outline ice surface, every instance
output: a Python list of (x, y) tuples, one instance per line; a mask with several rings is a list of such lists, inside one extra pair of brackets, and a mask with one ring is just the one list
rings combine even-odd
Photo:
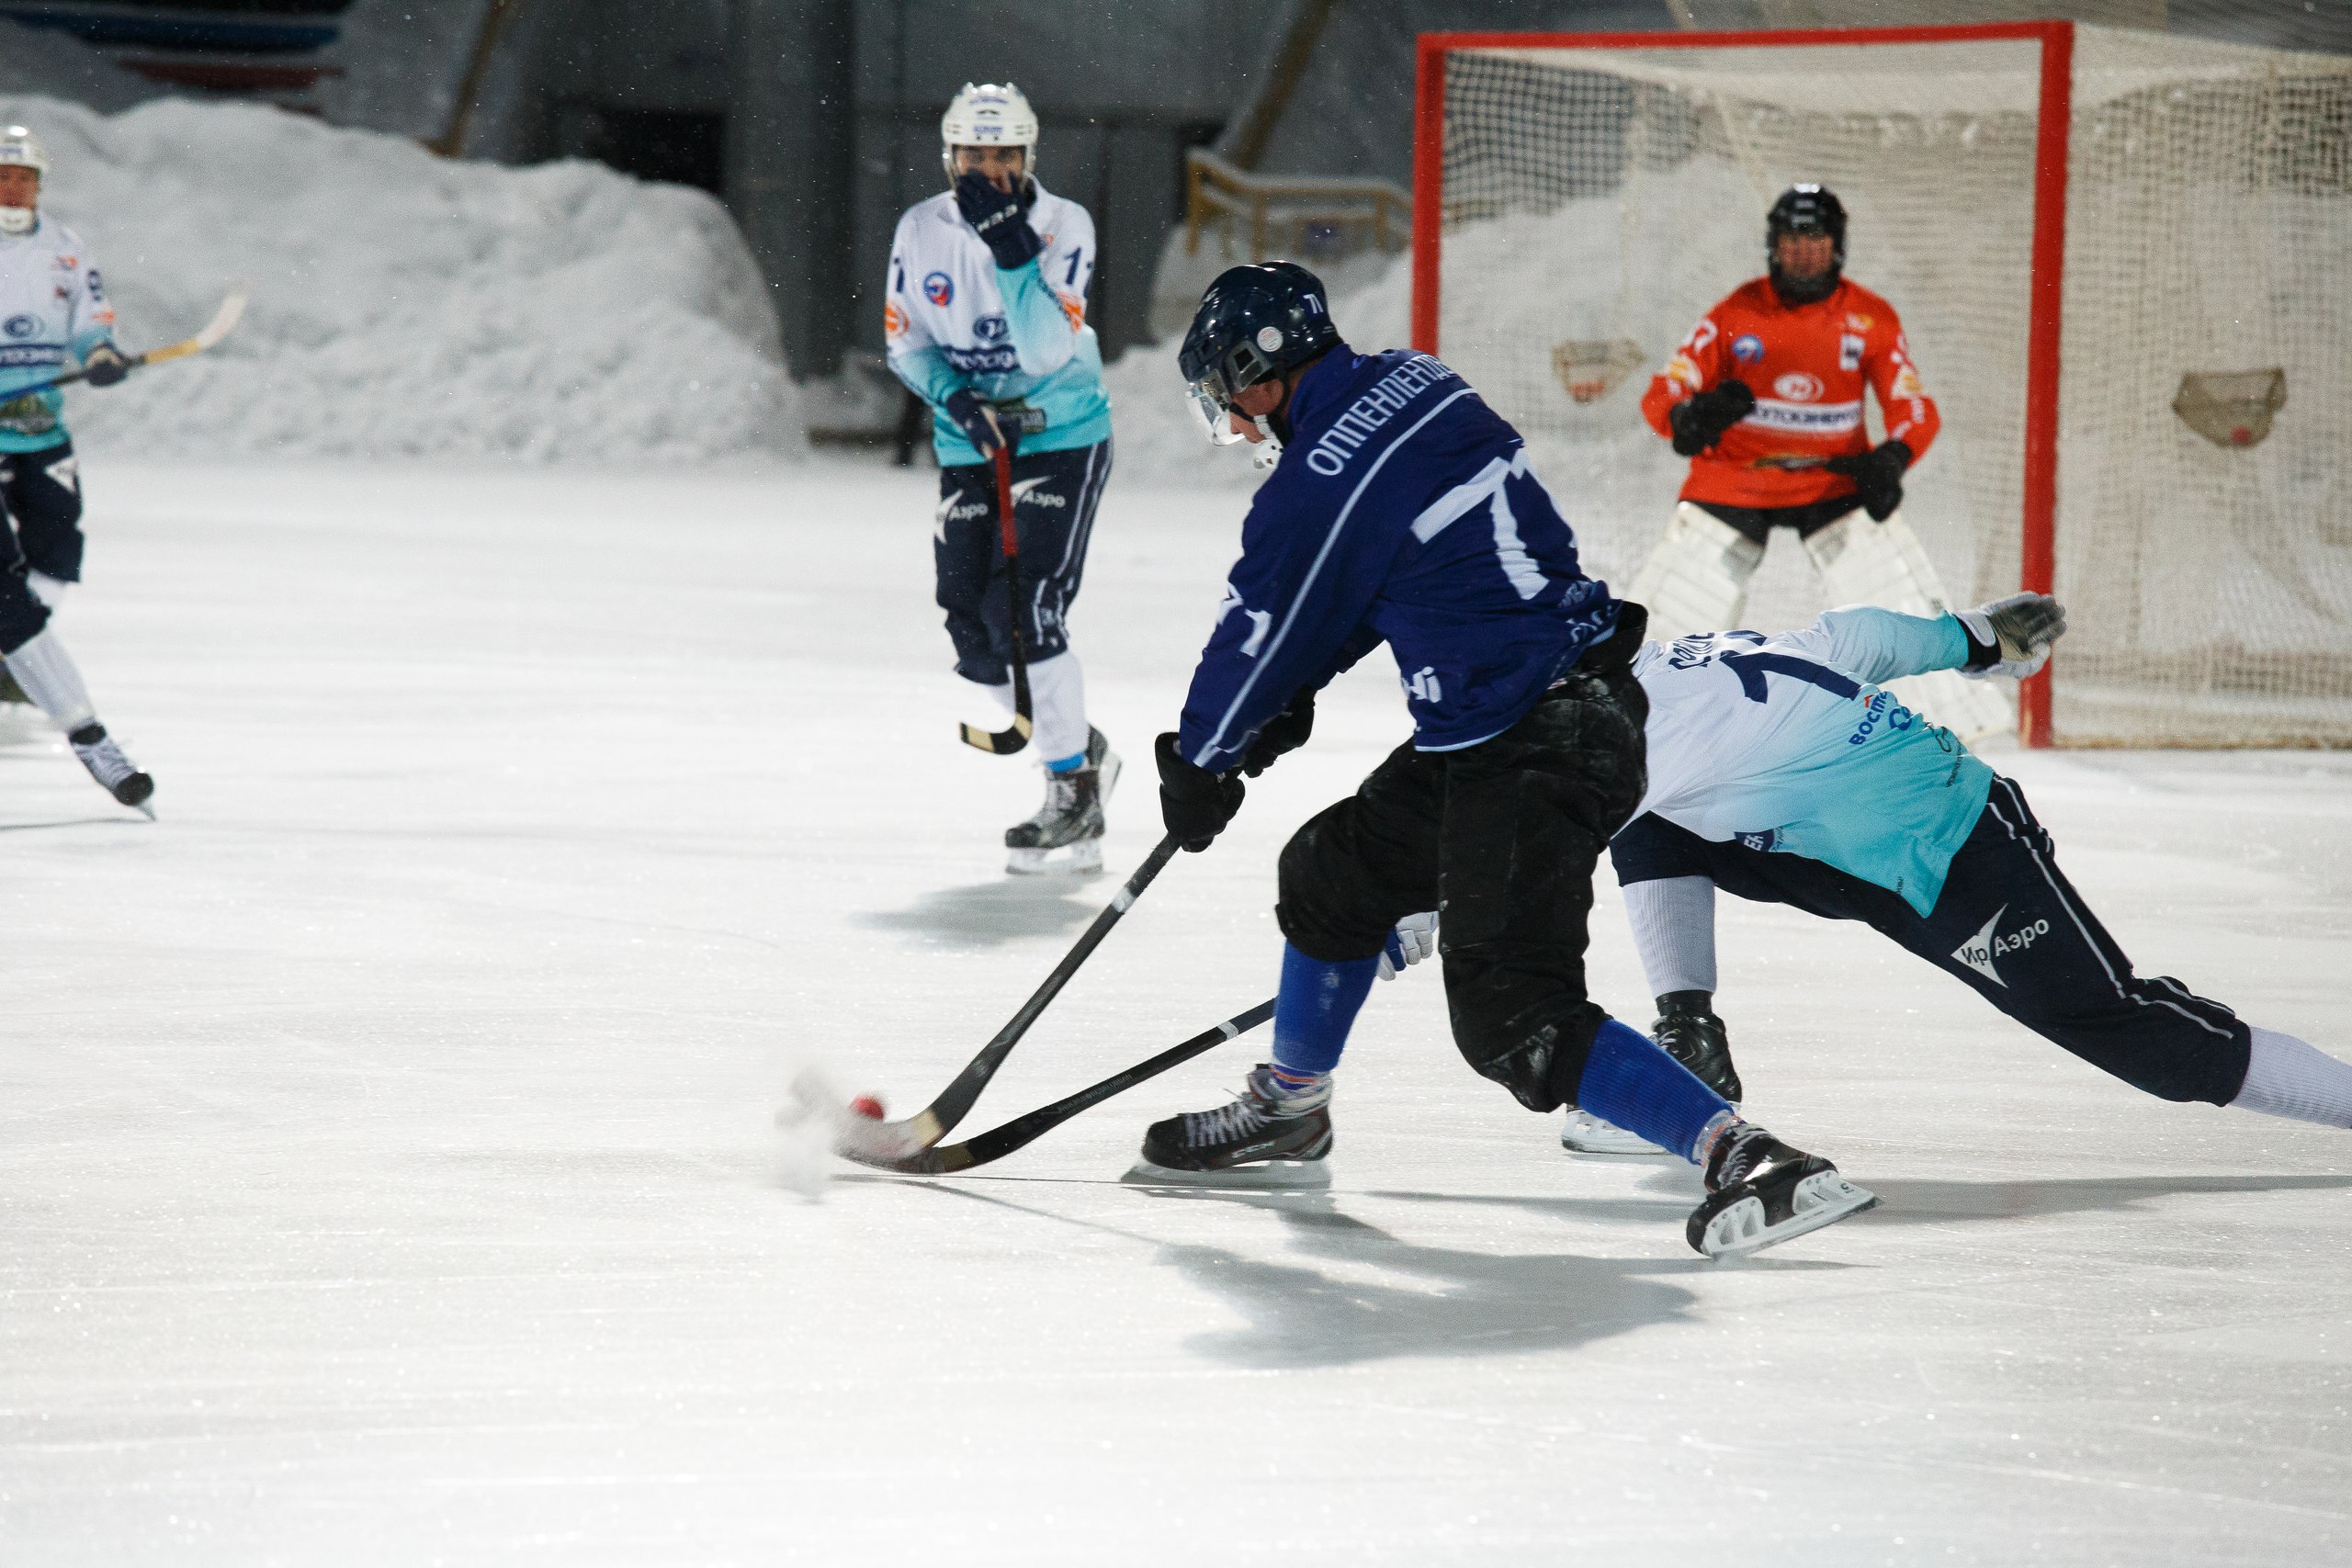
[[(912, 1181), (837, 1166), (822, 1204), (790, 1189), (773, 1115), (805, 1065), (907, 1112), (932, 1095), (1039, 981), (1112, 888), (1005, 880), (997, 834), (1035, 805), (1035, 771), (958, 746), (953, 726), (989, 710), (956, 685), (930, 593), (928, 478), (832, 464), (744, 472), (133, 466), (93, 450), (90, 579), (61, 619), (108, 721), (159, 781), (155, 826), (112, 808), (51, 738), (0, 746), (10, 1010), (0, 1172), (0, 1560), (14, 1564), (1008, 1563), (2326, 1563), (2352, 1544), (2352, 1135), (2144, 1098), (2050, 1048), (1870, 933), (1726, 901), (1723, 998), (1756, 1112), (1883, 1195), (1883, 1209), (1741, 1266), (1709, 1265), (1683, 1244), (1692, 1179), (1659, 1165), (1564, 1157), (1555, 1132), (1459, 1064), (1428, 971), (1376, 988), (1340, 1084), (1329, 1194), (1166, 1193), (1119, 1185), (1145, 1123), (1237, 1088), (1258, 1038), (1209, 1054), (971, 1178)], [(2009, 755), (2075, 877), (2136, 958), (2339, 1055), (2352, 1055), (2352, 768), (2335, 756)], [(1228, 837), (1170, 867), (1046, 1015), (966, 1124), (978, 1131), (1260, 1000), (1276, 976), (1272, 872), (1281, 840), (1404, 734), (1385, 660), (1375, 656), (1325, 699), (1314, 745), (1260, 780)], [(1113, 483), (1074, 621), (1100, 722), (1132, 766), (1112, 812), (1111, 864), (1132, 867), (1158, 835), (1147, 767), (1216, 602), (1243, 494)], [(1618, 898), (1603, 886), (1591, 973), (1605, 1001), (1647, 1018)]]
[(253, 303), (236, 333), (215, 351), (101, 391), (70, 390), (67, 413), (76, 437), (156, 456), (426, 456), (672, 461), (749, 452), (786, 457), (804, 450), (798, 400), (783, 371), (773, 313), (748, 248), (715, 197), (678, 186), (643, 184), (594, 164), (572, 160), (522, 169), (437, 159), (402, 138), (335, 128), (259, 106), (164, 100), (110, 117), (50, 99), (0, 96), (0, 118), (32, 125), (51, 151), (43, 207), (83, 235), (119, 310), (119, 339), (134, 350), (180, 340), (209, 320), (232, 278), (249, 281)]

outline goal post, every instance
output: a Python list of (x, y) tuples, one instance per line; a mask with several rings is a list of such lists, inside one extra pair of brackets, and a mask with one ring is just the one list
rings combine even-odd
[[(1682, 466), (1639, 418), (1641, 389), (1707, 307), (1763, 268), (1763, 210), (1786, 184), (1816, 178), (1839, 192), (1852, 216), (1848, 274), (1894, 304), (1945, 424), (1937, 445), (1906, 479), (1905, 512), (1953, 594), (1984, 599), (2021, 587), (2060, 593), (2072, 626), (2049, 671), (2020, 692), (2019, 735), (2030, 745), (2352, 745), (2352, 61), (2055, 21), (1968, 26), (1625, 34), (1440, 33), (1419, 39), (1411, 339), (1460, 368), (1530, 439), (1604, 574), (1627, 579), (1668, 518)], [(1629, 376), (1603, 361), (1637, 349), (1645, 363)]]

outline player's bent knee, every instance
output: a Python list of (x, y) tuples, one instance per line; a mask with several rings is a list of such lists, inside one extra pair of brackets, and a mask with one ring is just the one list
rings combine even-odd
[(1485, 975), (1479, 953), (1447, 951), (1448, 992), (1456, 1047), (1475, 1072), (1505, 1087), (1525, 1108), (1544, 1113), (1572, 1103), (1596, 1034), (1606, 1015), (1600, 1008), (1582, 998), (1555, 997), (1506, 1012), (1521, 997), (1520, 976), (1502, 969)]
[(1304, 824), (1284, 846), (1278, 862), (1277, 922), (1286, 941), (1306, 956), (1325, 963), (1346, 963), (1378, 955), (1396, 920), (1435, 903), (1433, 897), (1413, 906), (1411, 891), (1387, 886), (1366, 857), (1351, 852), (1351, 838), (1340, 818), (1352, 803), (1341, 802)]

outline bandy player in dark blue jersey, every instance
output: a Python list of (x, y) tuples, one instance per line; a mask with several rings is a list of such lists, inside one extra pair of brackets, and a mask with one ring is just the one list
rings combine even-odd
[(1277, 916), (1285, 939), (1272, 1061), (1252, 1071), (1238, 1101), (1151, 1127), (1140, 1179), (1322, 1181), (1332, 1138), (1329, 1077), (1398, 919), (1434, 907), (1443, 909), (1440, 950), (1456, 1045), (1474, 1068), (1538, 1112), (1577, 1104), (1702, 1166), (1711, 1192), (1688, 1226), (1691, 1245), (1709, 1254), (1749, 1251), (1833, 1222), (1874, 1201), (1831, 1166), (1756, 1128), (1645, 1035), (1611, 1018), (1586, 995), (1584, 960), (1596, 861), (1643, 796), (1645, 697), (1629, 671), (1646, 615), (1581, 572), (1573, 533), (1532, 468), (1521, 438), (1447, 366), (1417, 352), (1359, 355), (1340, 339), (1317, 277), (1291, 263), (1231, 268), (1205, 294), (1179, 360), (1216, 440), (1280, 442), (1280, 459), (1254, 499), (1219, 617), (1193, 679), (1179, 729), (1157, 739), (1165, 823), (1188, 851), (1204, 851), (1242, 804), (1243, 782), (1310, 737), (1315, 692), (1385, 641), (1395, 654), (1416, 731), (1356, 791), (1300, 828), (1281, 856)]

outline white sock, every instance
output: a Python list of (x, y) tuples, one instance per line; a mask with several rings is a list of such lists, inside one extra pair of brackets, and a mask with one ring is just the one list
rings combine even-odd
[(2231, 1106), (2269, 1115), (2341, 1128), (2352, 1128), (2352, 1064), (2337, 1060), (2294, 1036), (2256, 1027), (2251, 1030), (2251, 1050), (2245, 1080)]
[[(1073, 652), (1068, 650), (1027, 666), (1033, 703), (1033, 747), (1041, 761), (1049, 762), (1085, 752), (1089, 737), (1089, 723), (1086, 717), (1082, 671)], [(1014, 708), (1013, 689), (1010, 681), (989, 689), (1007, 712)]]
[(1695, 875), (1640, 881), (1627, 885), (1622, 890), (1644, 968), (1654, 997), (1682, 990), (1713, 991), (1718, 987), (1714, 932), (1715, 886), (1709, 877)]
[(66, 581), (54, 578), (36, 570), (28, 572), (28, 584), (34, 595), (46, 606), (53, 611), (59, 606), (72, 584)]
[(76, 666), (53, 632), (46, 628), (4, 657), (6, 664), (25, 694), (62, 729), (71, 735), (95, 720), (95, 708)]

